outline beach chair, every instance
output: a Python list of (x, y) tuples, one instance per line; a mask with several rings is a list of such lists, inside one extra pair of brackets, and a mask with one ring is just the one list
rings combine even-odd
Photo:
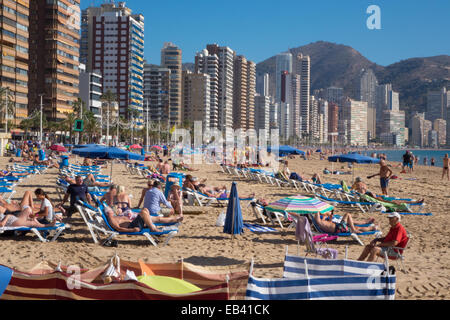
[(17, 227), (10, 227), (0, 228), (0, 234), (10, 231), (15, 233), (20, 232), (33, 232), (37, 236), (40, 241), (45, 243), (48, 242), (52, 242), (56, 241), (63, 231), (71, 227), (63, 223), (59, 223), (52, 227), (39, 228)]
[[(195, 201), (194, 202), (198, 204), (196, 205), (203, 206), (208, 206), (214, 204), (216, 204), (223, 207), (225, 204), (225, 202), (228, 202), (229, 198), (221, 198), (211, 197), (199, 192), (198, 191), (187, 188), (183, 188), (183, 189), (188, 195), (193, 197)], [(241, 198), (238, 200), (243, 201), (252, 201), (256, 199), (252, 198)]]
[[(320, 233), (322, 234), (326, 234), (330, 236), (346, 237), (350, 237), (361, 245), (363, 246), (365, 244), (360, 240), (359, 236), (369, 236), (373, 235), (377, 237), (378, 238), (382, 236), (382, 232), (380, 231), (373, 231), (355, 234), (356, 233), (340, 233), (336, 234), (334, 233), (330, 233), (323, 231), (314, 218), (314, 216), (310, 214), (310, 217), (315, 229)], [(370, 225), (356, 225), (354, 226), (363, 227), (367, 227)]]
[(252, 210), (256, 218), (262, 220), (265, 225), (266, 223), (266, 218), (268, 218), (271, 222), (273, 226), (277, 226), (275, 222), (279, 222), (278, 223), (283, 230), (284, 227), (282, 221), (283, 220), (285, 219), (285, 215), (278, 212), (273, 212), (266, 210), (266, 216), (264, 213), (264, 207), (256, 202), (257, 201), (253, 201), (249, 204), (252, 208)]
[(152, 232), (148, 229), (144, 229), (139, 232), (133, 233), (118, 232), (111, 227), (105, 214), (101, 208), (97, 208), (102, 212), (100, 214), (90, 206), (86, 206), (86, 203), (79, 203), (75, 205), (78, 211), (79, 212), (88, 228), (93, 240), (95, 244), (99, 244), (100, 232), (108, 238), (102, 243), (107, 243), (114, 239), (117, 235), (139, 236), (143, 236), (147, 238), (151, 244), (157, 247), (157, 243), (154, 237), (166, 235), (167, 236), (162, 246), (166, 246), (169, 242), (178, 232), (178, 224), (165, 225), (162, 232)]
[(296, 238), (298, 242), (297, 249), (297, 254), (300, 255), (299, 248), (301, 243), (306, 246), (306, 257), (310, 254), (314, 254), (316, 256), (320, 256), (326, 259), (336, 259), (338, 254), (335, 249), (331, 249), (324, 247), (328, 242), (337, 240), (339, 236), (330, 236), (327, 234), (323, 234), (313, 235), (310, 226), (307, 216), (301, 216), (297, 218)]
[(16, 191), (7, 187), (0, 187), (0, 196), (7, 201), (10, 201), (15, 193), (16, 193)]
[[(408, 231), (407, 234), (407, 241), (405, 245), (405, 247), (390, 247), (391, 249), (396, 250), (397, 250), (395, 256), (388, 256), (386, 251), (385, 254), (384, 259), (386, 263), (389, 260), (396, 261), (397, 265), (401, 266), (401, 270), (406, 273), (406, 270), (404, 266), (405, 252), (407, 249), (411, 239), (411, 235)], [(377, 257), (378, 260), (381, 257)]]

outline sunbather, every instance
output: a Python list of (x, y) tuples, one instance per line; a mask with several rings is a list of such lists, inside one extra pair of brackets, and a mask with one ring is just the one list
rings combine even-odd
[(12, 213), (16, 215), (20, 213), (22, 211), (27, 208), (31, 208), (32, 211), (37, 211), (37, 209), (34, 204), (32, 194), (30, 191), (26, 191), (20, 203), (16, 201), (12, 201), (9, 203), (6, 201), (0, 196), (0, 212), (6, 214), (12, 214)]
[(56, 225), (56, 220), (51, 222), (50, 224), (46, 225), (39, 223), (35, 217), (33, 217), (31, 208), (29, 207), (21, 211), (18, 215), (10, 214), (6, 214), (0, 213), (0, 227), (16, 227), (39, 228), (43, 228)]
[(28, 173), (14, 173), (10, 171), (6, 170), (4, 171), (0, 171), (0, 177), (24, 177), (28, 175)]
[(183, 183), (183, 188), (189, 188), (189, 189), (198, 191), (199, 185), (205, 183), (207, 179), (203, 179), (200, 181), (199, 182), (198, 178), (194, 177), (191, 175), (186, 175), (185, 180)]
[(117, 189), (117, 193), (115, 197), (114, 198), (114, 205), (121, 209), (125, 211), (127, 210), (131, 210), (132, 206), (131, 204), (131, 200), (128, 194), (126, 193), (125, 192), (125, 187), (123, 186), (118, 186)]
[[(220, 198), (229, 198), (230, 194), (231, 193), (226, 190), (226, 186), (221, 187), (216, 187), (210, 188), (203, 184), (199, 184), (199, 191), (209, 197)], [(239, 197), (242, 198), (249, 199), (253, 199), (255, 196), (255, 194), (252, 194), (248, 196)]]
[(353, 233), (357, 234), (377, 230), (377, 226), (373, 225), (366, 227), (359, 227), (354, 225), (357, 224), (362, 225), (375, 222), (372, 219), (362, 222), (353, 221), (352, 215), (348, 213), (343, 216), (339, 223), (333, 222), (332, 215), (328, 215), (326, 214), (322, 215), (318, 212), (313, 216), (316, 222), (323, 231), (331, 234), (348, 233)]
[(102, 202), (106, 202), (108, 206), (113, 206), (114, 204), (114, 199), (117, 194), (117, 186), (115, 185), (111, 185), (108, 191), (103, 196), (100, 201)]
[(84, 184), (89, 187), (108, 187), (112, 184), (111, 183), (107, 182), (100, 182), (96, 180), (93, 174), (88, 174), (84, 180)]
[(168, 199), (167, 200), (171, 203), (173, 208), (174, 208), (174, 213), (178, 215), (182, 216), (182, 203), (183, 205), (181, 191), (180, 193), (181, 187), (177, 184), (173, 184), (168, 195)]
[(422, 204), (424, 203), (424, 199), (422, 199), (418, 201), (413, 201), (393, 200), (389, 200), (384, 197), (381, 197), (376, 195), (370, 191), (369, 191), (367, 186), (362, 180), (360, 177), (356, 177), (354, 185), (353, 183), (352, 190), (353, 190), (361, 195), (362, 201), (368, 201), (368, 198), (363, 196), (367, 196), (382, 202), (401, 205), (402, 204)]
[(156, 217), (150, 216), (149, 210), (145, 208), (132, 220), (130, 220), (129, 216), (125, 216), (121, 215), (121, 210), (114, 212), (114, 210), (108, 207), (106, 210), (107, 217), (110, 224), (112, 228), (119, 232), (131, 232), (129, 233), (139, 232), (147, 226), (152, 232), (161, 232), (162, 230), (154, 225), (154, 223), (174, 223), (181, 222), (184, 218), (179, 216), (165, 217)]
[(142, 190), (140, 199), (136, 208), (140, 208), (145, 198), (145, 193), (153, 187), (153, 180), (148, 180), (147, 183), (147, 187)]

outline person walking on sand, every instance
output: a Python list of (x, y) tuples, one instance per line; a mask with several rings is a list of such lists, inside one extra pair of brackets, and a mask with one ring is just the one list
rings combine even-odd
[(446, 174), (447, 176), (447, 178), (450, 182), (450, 173), (449, 169), (450, 165), (450, 159), (448, 155), (449, 154), (445, 154), (444, 158), (443, 159), (443, 168), (442, 181), (444, 178)]
[(382, 160), (380, 162), (380, 172), (371, 176), (366, 177), (369, 179), (379, 175), (380, 177), (380, 184), (382, 191), (383, 195), (388, 196), (388, 190), (389, 180), (393, 174), (392, 170), (388, 167), (386, 161)]

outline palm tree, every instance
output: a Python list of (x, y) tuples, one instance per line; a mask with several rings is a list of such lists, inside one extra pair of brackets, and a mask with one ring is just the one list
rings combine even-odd
[(99, 127), (99, 124), (93, 112), (89, 111), (87, 112), (86, 112), (84, 116), (85, 122), (85, 131), (88, 135), (88, 141), (92, 143), (92, 138), (97, 135)]
[[(13, 95), (11, 95), (11, 90), (8, 88), (4, 87), (0, 87), (0, 111), (5, 115), (5, 119), (6, 119), (6, 114), (10, 115), (13, 114), (15, 118), (15, 104)], [(4, 121), (2, 116), (0, 123)], [(5, 128), (6, 128), (7, 123), (5, 120)]]
[(72, 138), (74, 127), (75, 122), (77, 119), (77, 115), (76, 117), (75, 113), (66, 113), (66, 118), (64, 121), (67, 131), (69, 131), (70, 143), (72, 143)]
[[(111, 114), (110, 116), (111, 108), (111, 104), (117, 100), (117, 98), (116, 94), (112, 93), (111, 90), (106, 90), (108, 91), (101, 96), (101, 97), (103, 113), (107, 112), (107, 128), (109, 128), (109, 123), (111, 119)], [(107, 141), (109, 141), (109, 136), (108, 138), (109, 132), (107, 132)]]

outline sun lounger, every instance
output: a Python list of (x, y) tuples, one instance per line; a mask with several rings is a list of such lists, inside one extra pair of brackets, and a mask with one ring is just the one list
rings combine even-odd
[[(52, 242), (56, 241), (63, 231), (69, 228), (70, 226), (63, 223), (59, 223), (52, 227), (39, 228), (17, 227), (10, 227), (0, 228), (0, 234), (8, 231), (21, 232), (32, 232), (38, 237), (41, 242)], [(51, 238), (51, 240), (48, 239)]]
[[(76, 207), (82, 217), (88, 228), (94, 242), (94, 243), (99, 244), (99, 233), (102, 233), (108, 237), (104, 243), (113, 240), (116, 236), (120, 235), (137, 236), (143, 236), (147, 238), (150, 242), (152, 244), (157, 248), (157, 243), (153, 236), (160, 236), (165, 235), (167, 236), (164, 242), (163, 246), (167, 245), (171, 238), (173, 238), (178, 232), (178, 228), (179, 224), (166, 225), (162, 227), (164, 231), (160, 232), (152, 232), (148, 229), (144, 229), (139, 232), (133, 233), (123, 232), (119, 232), (115, 230), (111, 227), (105, 214), (102, 211), (101, 215), (96, 211), (92, 211), (92, 207), (90, 208), (86, 207), (85, 205), (77, 204)], [(88, 213), (89, 209), (92, 212)]]
[[(320, 233), (324, 234), (328, 234), (330, 236), (347, 237), (351, 237), (361, 245), (365, 245), (364, 244), (359, 238), (359, 236), (371, 236), (373, 235), (377, 237), (381, 237), (383, 232), (379, 231), (373, 231), (361, 233), (355, 234), (357, 233), (331, 233), (323, 231), (319, 225), (318, 224), (313, 215), (310, 215), (313, 224), (315, 229)], [(367, 227), (370, 225), (356, 225), (354, 226), (363, 227)]]
[[(183, 188), (183, 192), (184, 191), (190, 196), (194, 197), (196, 203), (200, 206), (208, 206), (212, 204), (216, 204), (220, 206), (224, 206), (224, 202), (228, 202), (229, 198), (221, 198), (211, 197), (197, 191), (187, 188)], [(254, 200), (254, 198), (240, 198), (240, 201), (250, 201)]]

